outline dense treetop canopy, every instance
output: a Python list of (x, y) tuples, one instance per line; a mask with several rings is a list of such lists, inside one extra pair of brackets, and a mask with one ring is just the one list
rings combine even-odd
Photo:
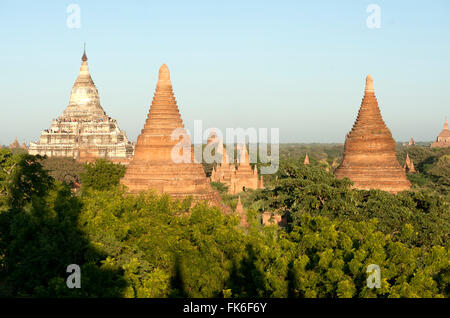
[[(136, 196), (127, 194), (119, 182), (125, 170), (123, 166), (103, 161), (80, 166), (73, 162), (50, 162), (46, 159), (1, 149), (0, 154), (0, 296), (101, 297), (445, 297), (449, 296), (450, 265), (448, 245), (449, 223), (449, 202), (447, 198), (448, 159), (446, 154), (438, 154), (437, 160), (409, 153), (420, 173), (425, 176), (427, 186), (416, 185), (413, 190), (395, 195), (380, 191), (351, 190), (349, 180), (339, 180), (324, 169), (325, 161), (331, 167), (332, 160), (317, 157), (310, 152), (311, 165), (305, 166), (301, 157), (282, 159), (276, 176), (267, 177), (266, 189), (240, 194), (249, 222), (249, 227), (241, 227), (238, 215), (224, 213), (218, 208), (187, 198), (183, 201), (175, 201), (166, 195), (159, 195), (151, 191)], [(82, 289), (69, 289), (66, 285), (68, 264), (78, 264), (81, 268)], [(288, 219), (285, 227), (261, 225), (260, 216), (265, 211), (282, 214)], [(377, 264), (381, 271), (381, 288), (368, 288), (366, 281), (368, 276), (367, 269), (370, 264)], [(229, 195), (220, 184), (215, 184), (221, 191), (224, 203), (234, 209), (238, 197)], [(76, 192), (71, 189), (75, 182), (81, 182), (81, 190)], [(431, 183), (443, 186), (434, 189)]]

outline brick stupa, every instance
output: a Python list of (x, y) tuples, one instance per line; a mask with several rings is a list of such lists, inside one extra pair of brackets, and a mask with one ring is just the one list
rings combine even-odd
[(413, 161), (414, 160), (410, 159), (408, 152), (405, 161), (405, 165), (403, 167), (406, 173), (407, 172), (412, 173), (416, 173), (416, 172)]
[(217, 165), (217, 166), (213, 168), (211, 176), (211, 181), (216, 182), (220, 182), (226, 184), (227, 186), (231, 185), (231, 180), (234, 175), (236, 170), (234, 163), (230, 163), (230, 161), (227, 153), (222, 141), (218, 139), (217, 144), (217, 151), (221, 156), (221, 161)]
[(396, 157), (395, 146), (395, 142), (390, 131), (386, 126), (382, 118), (374, 91), (372, 78), (369, 74), (366, 79), (366, 83), (365, 94), (357, 118), (351, 131), (347, 134), (345, 144), (343, 161), (335, 172), (336, 177), (341, 178), (347, 177), (354, 183), (354, 187), (358, 189), (378, 189), (394, 193), (409, 189), (412, 185), (407, 179), (404, 169), (401, 167)]
[(220, 182), (224, 184), (228, 187), (228, 194), (237, 194), (248, 189), (260, 189), (264, 188), (263, 177), (258, 175), (258, 171), (256, 165), (252, 169), (250, 162), (249, 154), (245, 143), (242, 145), (238, 145), (238, 166), (236, 169), (234, 162), (230, 162), (228, 155), (223, 143), (220, 139), (215, 140), (210, 136), (208, 143), (217, 142), (217, 151), (221, 154), (222, 160), (217, 166), (213, 168), (211, 176), (211, 181), (216, 182)]
[(259, 183), (258, 173), (256, 165), (252, 168), (250, 164), (250, 160), (248, 151), (245, 143), (242, 145), (238, 145), (239, 153), (238, 159), (239, 165), (231, 179), (231, 184), (229, 188), (229, 193), (236, 194), (246, 190), (246, 188), (255, 189), (260, 188)]
[(307, 153), (304, 160), (304, 165), (309, 165), (310, 163), (309, 158)]
[(9, 146), (9, 149), (19, 149), (20, 147), (20, 143), (19, 145), (18, 139), (16, 136), (14, 140)]
[(244, 227), (248, 227), (248, 223), (247, 216), (242, 204), (240, 196), (239, 195), (238, 200), (235, 210), (235, 213), (239, 216), (240, 220), (240, 225)]
[[(169, 70), (164, 63), (159, 70), (159, 77), (152, 103), (143, 129), (138, 137), (133, 158), (128, 166), (124, 177), (120, 182), (128, 187), (129, 192), (136, 193), (143, 190), (154, 189), (161, 193), (167, 193), (173, 197), (181, 199), (192, 194), (194, 199), (205, 200), (215, 203), (220, 199), (217, 192), (212, 189), (201, 164), (193, 161), (193, 150), (189, 139), (183, 124), (172, 88)], [(186, 148), (191, 159), (190, 162), (175, 162), (172, 156), (172, 149), (183, 139), (188, 144)], [(174, 140), (171, 136), (175, 129), (179, 131), (181, 136)]]

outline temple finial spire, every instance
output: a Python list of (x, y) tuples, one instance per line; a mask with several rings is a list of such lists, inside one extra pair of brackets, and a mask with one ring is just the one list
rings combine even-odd
[[(213, 204), (220, 205), (220, 197), (218, 192), (211, 187), (202, 166), (194, 157), (195, 153), (182, 120), (170, 82), (169, 71), (168, 67), (164, 63), (159, 69), (159, 79), (145, 123), (140, 135), (138, 136), (133, 157), (128, 166), (121, 183), (127, 186), (129, 192), (134, 193), (149, 189), (154, 189), (160, 193), (164, 192), (176, 198), (184, 198), (192, 195), (194, 200), (206, 200)], [(174, 131), (179, 137), (174, 138)], [(178, 147), (178, 151), (173, 150)]]
[(448, 124), (447, 117), (445, 117), (444, 128), (444, 130), (448, 130)]
[(366, 190), (375, 189), (382, 190), (394, 193), (410, 189), (411, 185), (399, 163), (396, 156), (395, 147), (396, 143), (382, 118), (376, 97), (373, 91), (373, 79), (369, 74), (366, 79), (366, 83), (365, 94), (363, 99), (355, 122), (351, 130), (347, 135), (345, 140), (343, 160), (339, 166), (334, 172), (335, 176), (340, 179), (347, 178), (353, 182), (353, 188)]
[(367, 75), (366, 80), (365, 92), (368, 92), (372, 93), (374, 92), (373, 79), (371, 75), (369, 75), (371, 74)]
[(82, 61), (87, 61), (86, 48), (86, 43), (84, 43), (84, 52), (82, 57)]
[(158, 77), (159, 82), (164, 81), (169, 81), (170, 83), (170, 72), (168, 66), (166, 64), (162, 64), (162, 65), (159, 70), (159, 79)]

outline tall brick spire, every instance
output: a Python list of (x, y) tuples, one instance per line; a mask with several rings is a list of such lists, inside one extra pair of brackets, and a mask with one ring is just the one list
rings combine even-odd
[(409, 189), (411, 185), (407, 179), (404, 171), (397, 160), (395, 150), (395, 142), (390, 131), (386, 126), (382, 118), (376, 97), (374, 92), (373, 79), (369, 74), (366, 79), (365, 94), (356, 120), (351, 131), (347, 134), (345, 143), (343, 163), (336, 169), (335, 174), (338, 178), (346, 177), (353, 181), (355, 188), (364, 189), (378, 189), (388, 191), (393, 193)]
[[(174, 197), (181, 198), (192, 195), (197, 199), (203, 199), (216, 202), (220, 199), (217, 193), (211, 188), (201, 164), (191, 161), (185, 162), (187, 158), (193, 159), (193, 153), (189, 137), (184, 127), (174, 95), (170, 78), (170, 73), (167, 65), (163, 64), (159, 70), (159, 77), (151, 106), (143, 128), (137, 140), (134, 156), (128, 167), (125, 175), (121, 182), (128, 187), (130, 192), (138, 192), (142, 190), (154, 189), (161, 193), (165, 192)], [(177, 162), (176, 154), (182, 154), (183, 150), (187, 152), (187, 156), (177, 158), (182, 162)], [(185, 144), (185, 148), (175, 148), (181, 143)]]

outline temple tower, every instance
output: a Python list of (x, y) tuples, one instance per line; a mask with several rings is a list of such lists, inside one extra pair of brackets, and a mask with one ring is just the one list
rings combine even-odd
[(304, 160), (304, 165), (309, 165), (310, 163), (309, 158), (307, 153)]
[(213, 170), (211, 177), (211, 181), (216, 182), (220, 182), (226, 184), (230, 184), (232, 176), (235, 174), (235, 168), (234, 163), (230, 163), (228, 155), (222, 141), (219, 139), (217, 150), (221, 155), (221, 162), (216, 165)]
[(447, 118), (445, 119), (444, 128), (440, 133), (436, 139), (436, 141), (432, 143), (430, 147), (435, 148), (433, 147), (438, 147), (443, 148), (450, 147), (450, 130), (449, 132)]
[(244, 227), (248, 227), (248, 223), (247, 216), (243, 207), (240, 196), (238, 196), (238, 201), (235, 209), (235, 213), (239, 216), (240, 220), (240, 225)]
[(416, 173), (416, 172), (413, 161), (414, 160), (410, 159), (408, 152), (405, 161), (405, 165), (403, 167), (405, 171), (405, 172)]
[(9, 146), (9, 149), (16, 149), (20, 148), (20, 143), (19, 145), (18, 139), (16, 136), (14, 140)]
[(133, 145), (127, 138), (125, 132), (120, 129), (116, 120), (107, 116), (101, 105), (97, 89), (91, 77), (88, 66), (86, 52), (84, 51), (81, 65), (79, 73), (71, 91), (68, 105), (60, 117), (53, 120), (50, 128), (41, 132), (41, 136), (39, 142), (30, 142), (29, 153), (33, 155), (39, 155), (51, 157), (67, 157), (76, 159), (80, 161), (93, 161), (97, 158), (103, 158), (118, 162), (127, 163), (133, 152)]
[(259, 189), (263, 187), (263, 185), (258, 175), (258, 171), (255, 163), (253, 170), (250, 164), (250, 160), (248, 151), (245, 143), (242, 145), (238, 145), (238, 158), (239, 158), (238, 162), (239, 164), (235, 172), (231, 177), (231, 185), (228, 192), (231, 194), (236, 194), (241, 192), (248, 188), (251, 189)]
[(218, 193), (211, 188), (201, 164), (194, 162), (192, 146), (182, 121), (173, 91), (168, 67), (164, 64), (159, 69), (159, 77), (151, 106), (143, 129), (138, 137), (134, 155), (121, 182), (128, 187), (129, 191), (133, 193), (149, 189), (154, 189), (161, 193), (166, 193), (176, 198), (183, 198), (191, 194), (196, 199), (204, 199), (210, 201), (220, 200)]
[(374, 91), (372, 76), (368, 75), (366, 79), (366, 83), (365, 94), (356, 120), (351, 131), (346, 136), (343, 161), (335, 172), (336, 177), (341, 178), (347, 177), (354, 183), (354, 187), (360, 189), (378, 189), (394, 193), (409, 189), (412, 185), (407, 179), (404, 171), (397, 160), (395, 150), (395, 142), (390, 131), (386, 126), (382, 118)]
[(211, 181), (216, 182), (220, 182), (228, 186), (228, 194), (236, 194), (248, 189), (260, 189), (264, 188), (264, 185), (262, 176), (258, 176), (257, 166), (251, 167), (249, 155), (245, 142), (243, 145), (238, 145), (238, 165), (236, 169), (235, 163), (230, 161), (225, 149), (222, 141), (218, 138), (218, 152), (222, 154), (222, 159), (221, 163), (216, 165), (212, 172)]

